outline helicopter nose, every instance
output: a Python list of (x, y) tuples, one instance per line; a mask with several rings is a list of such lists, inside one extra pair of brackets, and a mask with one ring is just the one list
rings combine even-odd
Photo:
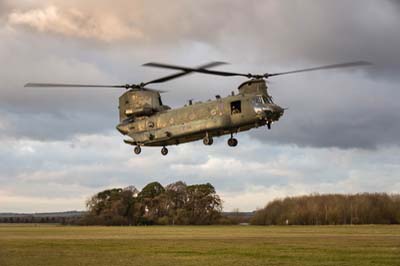
[(274, 110), (274, 116), (275, 116), (274, 118), (277, 122), (282, 115), (283, 115), (284, 111), (285, 110), (281, 107), (279, 106), (276, 106)]
[(280, 116), (278, 117), (282, 116), (284, 112), (284, 108), (281, 107), (276, 105), (275, 108), (274, 112)]
[(281, 107), (275, 104), (270, 104), (264, 108), (264, 114), (265, 120), (270, 121), (278, 121), (279, 119), (283, 114), (284, 113), (284, 109)]

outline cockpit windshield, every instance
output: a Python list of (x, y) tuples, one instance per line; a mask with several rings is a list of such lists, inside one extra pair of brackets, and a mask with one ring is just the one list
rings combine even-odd
[(264, 101), (264, 102), (269, 104), (273, 103), (272, 100), (273, 99), (269, 96), (262, 96)]
[(264, 102), (262, 96), (257, 96), (254, 98), (254, 102), (258, 104), (264, 104)]
[(263, 96), (259, 95), (261, 96), (257, 96), (254, 98), (254, 102), (258, 104), (271, 104), (272, 102), (272, 101), (271, 97), (267, 96)]

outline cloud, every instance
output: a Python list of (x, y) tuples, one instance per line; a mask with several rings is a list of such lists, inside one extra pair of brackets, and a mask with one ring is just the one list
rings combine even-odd
[[(157, 45), (159, 49), (178, 47), (187, 41), (208, 44), (221, 53), (229, 55), (228, 60), (245, 64), (256, 64), (260, 66), (293, 66), (309, 63), (321, 64), (360, 59), (373, 61), (384, 73), (394, 76), (399, 70), (399, 62), (396, 50), (400, 41), (397, 31), (400, 21), (398, 5), (396, 1), (362, 0), (350, 1), (341, 0), (332, 2), (320, 1), (277, 1), (271, 0), (262, 2), (251, 0), (244, 5), (241, 1), (205, 1), (194, 3), (179, 0), (173, 2), (136, 0), (132, 1), (121, 0), (117, 4), (107, 1), (49, 1), (44, 0), (28, 5), (20, 0), (12, 5), (8, 23), (12, 26), (24, 25), (36, 31), (61, 34), (66, 36), (98, 40), (138, 47)], [(185, 51), (191, 51), (187, 46)], [(244, 51), (240, 54), (234, 51)]]
[(379, 80), (366, 79), (363, 75), (355, 73), (333, 73), (332, 75), (318, 74), (312, 74), (280, 80), (270, 85), (270, 90), (275, 97), (275, 102), (289, 108), (279, 122), (274, 125), (272, 131), (257, 130), (252, 133), (257, 138), (266, 142), (271, 141), (282, 143), (293, 143), (303, 146), (352, 148), (356, 147), (368, 149), (374, 149), (378, 146), (384, 146), (397, 145), (400, 141), (399, 135), (400, 129), (400, 107), (395, 99), (400, 96), (396, 83)]
[[(8, 2), (6, 6), (7, 22), (1, 30), (0, 58), (9, 64), (0, 71), (0, 102), (11, 127), (1, 134), (40, 139), (66, 139), (74, 135), (109, 131), (117, 122), (117, 98), (122, 91), (90, 90), (22, 90), (22, 85), (27, 82), (104, 83), (120, 84), (140, 82), (171, 73), (163, 70), (140, 68), (145, 61), (162, 61), (192, 65), (214, 60), (232, 61), (233, 65), (223, 67), (229, 70), (248, 72), (271, 72), (351, 60), (365, 59), (374, 62), (375, 66), (358, 71), (351, 70), (318, 72), (275, 78), (270, 85), (272, 93), (278, 103), (290, 108), (282, 119), (267, 136), (264, 130), (249, 134), (267, 142), (289, 143), (306, 146), (374, 149), (380, 145), (393, 145), (399, 142), (399, 108), (393, 99), (400, 97), (400, 92), (395, 89), (399, 72), (397, 51), (400, 41), (397, 31), (400, 25), (399, 10), (393, 7), (394, 1), (337, 1), (333, 2), (303, 1), (249, 1), (244, 11), (242, 1), (219, 2), (209, 1), (194, 4), (186, 1), (167, 3), (156, 1), (119, 1), (117, 5), (107, 1), (49, 1), (43, 0), (34, 3), (22, 1)], [(166, 103), (174, 107), (182, 106), (187, 99), (192, 98), (206, 100), (216, 94), (224, 95), (235, 89), (243, 79), (194, 75), (155, 87), (172, 91), (163, 96)], [(43, 128), (63, 127), (62, 133), (46, 132)], [(158, 17), (153, 15), (155, 8), (162, 11)], [(229, 14), (234, 20), (227, 19), (220, 14)], [(378, 102), (372, 102), (375, 96)]]
[(139, 30), (127, 25), (117, 17), (112, 15), (106, 15), (99, 18), (83, 13), (80, 11), (75, 9), (61, 10), (54, 6), (49, 6), (42, 9), (34, 9), (26, 11), (14, 11), (9, 15), (8, 20), (9, 25), (14, 26), (25, 26), (43, 33), (47, 32), (52, 33), (61, 34), (70, 37), (76, 37), (90, 39), (96, 39), (108, 42), (124, 39), (137, 39), (143, 37), (143, 33)]
[[(400, 21), (398, 1), (361, 0), (349, 1), (280, 0), (258, 1), (207, 1), (195, 2), (180, 0), (171, 2), (152, 0), (121, 1), (91, 0), (39, 0), (35, 1), (9, 0), (0, 2), (0, 77), (0, 187), (7, 200), (7, 207), (0, 198), (0, 210), (13, 208), (23, 210), (23, 202), (31, 201), (30, 209), (37, 209), (47, 198), (62, 201), (75, 197), (84, 198), (104, 188), (134, 184), (139, 187), (156, 180), (166, 184), (180, 179), (189, 183), (211, 182), (224, 197), (227, 210), (236, 207), (247, 210), (262, 206), (272, 197), (312, 192), (399, 191), (397, 158), (400, 140), (399, 71)], [(170, 148), (168, 157), (160, 157), (159, 149), (144, 149), (140, 157), (133, 156), (131, 148), (122, 142), (123, 137), (114, 128), (118, 120), (118, 97), (124, 90), (50, 89), (29, 89), (22, 86), (27, 82), (44, 82), (110, 84), (138, 83), (172, 73), (168, 70), (141, 68), (141, 63), (156, 61), (194, 66), (210, 61), (219, 60), (233, 63), (220, 69), (253, 73), (276, 72), (360, 59), (372, 61), (374, 66), (367, 68), (324, 71), (271, 78), (269, 86), (276, 103), (289, 108), (271, 131), (262, 128), (239, 134), (239, 147), (228, 150), (225, 137), (217, 139), (211, 148), (195, 142)], [(229, 95), (245, 79), (215, 77), (196, 74), (152, 87), (170, 92), (163, 94), (163, 101), (173, 107), (180, 107), (190, 98), (205, 101), (217, 95)], [(49, 200), (46, 209), (59, 208)], [(77, 209), (84, 208), (76, 202)]]
[[(168, 157), (162, 157), (158, 148), (144, 148), (140, 156), (134, 155), (130, 147), (121, 142), (117, 134), (100, 135), (93, 134), (77, 136), (71, 142), (59, 141), (46, 142), (27, 140), (4, 140), (0, 149), (1, 170), (0, 175), (0, 200), (0, 212), (5, 210), (24, 211), (30, 209), (35, 211), (60, 210), (67, 206), (71, 209), (83, 209), (85, 200), (95, 193), (107, 188), (135, 185), (139, 188), (153, 181), (158, 181), (165, 185), (181, 179), (189, 184), (211, 182), (224, 201), (224, 208), (228, 211), (236, 207), (248, 211), (261, 207), (274, 198), (315, 192), (326, 193), (350, 193), (379, 191), (396, 192), (400, 191), (400, 183), (398, 177), (400, 166), (396, 156), (399, 152), (399, 148), (379, 149), (372, 153), (356, 149), (349, 150), (318, 148), (302, 148), (285, 145), (272, 145), (266, 146), (248, 137), (243, 138), (237, 148), (229, 150), (223, 138), (216, 139), (214, 145), (210, 147), (197, 143), (171, 147)], [(23, 206), (20, 199), (30, 199), (30, 204)], [(41, 205), (45, 198), (49, 202), (45, 205)], [(71, 203), (65, 203), (73, 198)]]
[[(0, 190), (0, 212), (14, 212), (18, 211), (20, 213), (44, 212), (48, 212), (70, 210), (84, 210), (82, 203), (86, 201), (86, 198), (70, 197), (60, 197), (56, 198), (40, 197), (33, 198), (28, 196), (17, 196), (11, 195), (6, 191)], [(75, 189), (81, 189), (80, 187)]]
[(10, 112), (5, 112), (6, 119), (2, 122), (0, 120), (0, 139), (32, 139), (44, 141), (57, 140), (67, 140), (72, 138), (78, 134), (92, 134), (100, 132), (102, 133), (106, 132), (113, 131), (118, 120), (112, 115), (108, 115), (102, 113), (98, 115), (92, 112), (86, 113), (81, 112), (77, 113), (69, 112), (67, 114), (53, 113), (26, 113), (20, 110), (18, 113)]

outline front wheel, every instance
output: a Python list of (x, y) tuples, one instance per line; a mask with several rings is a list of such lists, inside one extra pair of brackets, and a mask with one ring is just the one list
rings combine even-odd
[(267, 127), (269, 131), (271, 129), (272, 121), (267, 121)]

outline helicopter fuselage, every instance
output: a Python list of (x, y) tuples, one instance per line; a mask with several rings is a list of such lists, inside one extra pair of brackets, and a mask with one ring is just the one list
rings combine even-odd
[[(228, 146), (235, 147), (238, 143), (237, 139), (233, 138), (233, 134), (266, 125), (271, 129), (271, 124), (283, 115), (284, 109), (273, 103), (272, 98), (267, 93), (266, 79), (278, 76), (304, 72), (372, 65), (365, 61), (358, 61), (342, 63), (275, 73), (251, 74), (212, 70), (208, 69), (224, 64), (224, 62), (215, 61), (194, 68), (153, 62), (144, 64), (143, 66), (177, 70), (181, 72), (137, 84), (113, 85), (42, 83), (27, 83), (24, 87), (52, 87), (75, 88), (79, 87), (92, 88), (124, 88), (128, 90), (119, 97), (119, 112), (120, 122), (116, 128), (121, 134), (129, 136), (130, 140), (124, 140), (125, 143), (136, 146), (133, 151), (137, 154), (141, 154), (141, 146), (162, 146), (161, 155), (168, 155), (168, 150), (165, 146), (194, 141), (202, 139), (205, 145), (212, 145), (214, 136), (219, 136), (227, 134), (232, 134), (228, 141)], [(190, 103), (181, 108), (172, 109), (162, 103), (160, 91), (148, 88), (148, 84), (162, 83), (191, 73), (198, 73), (228, 77), (238, 76), (250, 79), (238, 86), (239, 94), (221, 98), (219, 95), (214, 101)]]
[(160, 111), (148, 116), (142, 116), (123, 122), (116, 127), (121, 133), (129, 136), (133, 139), (124, 141), (130, 145), (142, 146), (160, 146), (175, 145), (207, 138), (216, 137), (227, 134), (232, 134), (248, 130), (252, 128), (268, 125), (269, 127), (272, 122), (279, 120), (283, 113), (283, 109), (277, 105), (273, 103), (271, 97), (268, 95), (264, 80), (253, 80), (243, 84), (239, 88), (239, 94), (229, 96), (222, 98), (218, 96), (216, 100), (210, 100), (206, 102), (191, 103), (179, 108)]

